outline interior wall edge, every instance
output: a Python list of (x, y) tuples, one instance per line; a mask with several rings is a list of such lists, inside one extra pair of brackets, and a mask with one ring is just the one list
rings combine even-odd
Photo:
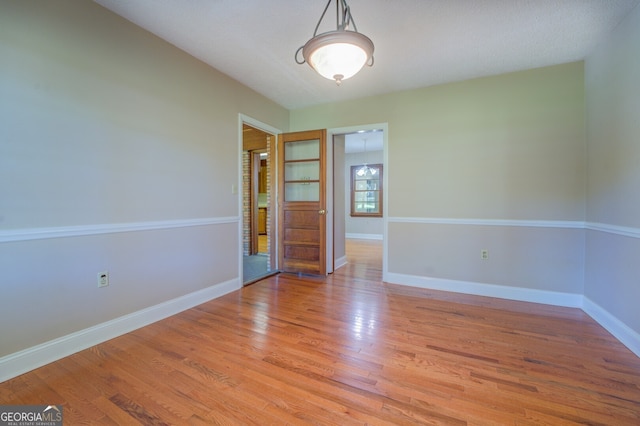
[(240, 278), (234, 278), (191, 293), (114, 319), (43, 343), (0, 358), (0, 383), (19, 375), (101, 343), (148, 325), (232, 292), (241, 288)]
[(640, 228), (630, 227), (626, 227), (610, 224), (591, 222), (586, 222), (585, 227), (586, 229), (594, 231), (598, 231), (610, 234), (635, 238), (640, 238)]
[(640, 334), (635, 331), (608, 311), (587, 297), (583, 295), (583, 305), (582, 310), (615, 337), (637, 356), (640, 357)]

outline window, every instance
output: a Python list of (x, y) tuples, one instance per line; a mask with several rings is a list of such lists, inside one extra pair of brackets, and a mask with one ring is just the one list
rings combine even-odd
[(382, 177), (383, 169), (382, 164), (375, 164), (369, 165), (368, 164), (351, 166), (351, 217), (382, 217), (382, 205), (383, 197), (382, 184), (383, 180)]

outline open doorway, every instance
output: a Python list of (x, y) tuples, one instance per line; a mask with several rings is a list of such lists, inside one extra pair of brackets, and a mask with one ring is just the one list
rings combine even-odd
[(272, 145), (276, 143), (275, 136), (243, 122), (242, 127), (242, 211), (243, 219), (242, 240), (243, 262), (243, 285), (250, 284), (275, 272), (275, 256), (272, 248), (275, 241), (273, 221), (274, 214), (273, 203), (274, 194), (272, 181), (273, 167)]
[[(386, 233), (386, 211), (387, 195), (384, 190), (387, 177), (385, 173), (386, 153), (386, 123), (352, 128), (334, 129), (330, 130), (332, 141), (333, 180), (332, 185), (333, 237), (332, 248), (333, 252), (330, 257), (334, 260), (334, 271), (354, 261), (357, 257), (349, 259), (348, 252), (349, 248), (359, 250), (355, 247), (367, 247), (381, 251), (381, 257), (373, 256), (381, 262), (375, 269), (382, 272), (386, 271), (386, 262), (384, 237)], [(354, 183), (354, 172), (367, 165), (379, 167), (382, 174), (378, 177), (358, 176)], [(360, 214), (363, 201), (368, 211), (376, 210), (379, 214)]]

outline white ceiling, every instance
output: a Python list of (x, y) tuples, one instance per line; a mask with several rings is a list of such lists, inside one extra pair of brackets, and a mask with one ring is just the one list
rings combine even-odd
[[(640, 1), (640, 0), (348, 0), (358, 31), (373, 39), (375, 63), (338, 87), (334, 82), (320, 77), (307, 65), (298, 65), (294, 60), (295, 51), (310, 38), (325, 5), (326, 0), (94, 0), (98, 3), (169, 42), (283, 106), (292, 109), (497, 74), (583, 60)], [(324, 20), (319, 32), (335, 30), (335, 5), (328, 10), (333, 13)]]
[(364, 131), (346, 134), (345, 135), (345, 153), (349, 153), (364, 152), (366, 148), (366, 152), (381, 151), (383, 150), (383, 130), (377, 131)]

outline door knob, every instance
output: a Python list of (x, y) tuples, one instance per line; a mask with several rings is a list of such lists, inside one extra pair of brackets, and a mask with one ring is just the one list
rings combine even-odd
[(318, 212), (321, 216), (322, 215), (326, 214), (326, 210), (322, 209), (323, 210), (319, 210)]

